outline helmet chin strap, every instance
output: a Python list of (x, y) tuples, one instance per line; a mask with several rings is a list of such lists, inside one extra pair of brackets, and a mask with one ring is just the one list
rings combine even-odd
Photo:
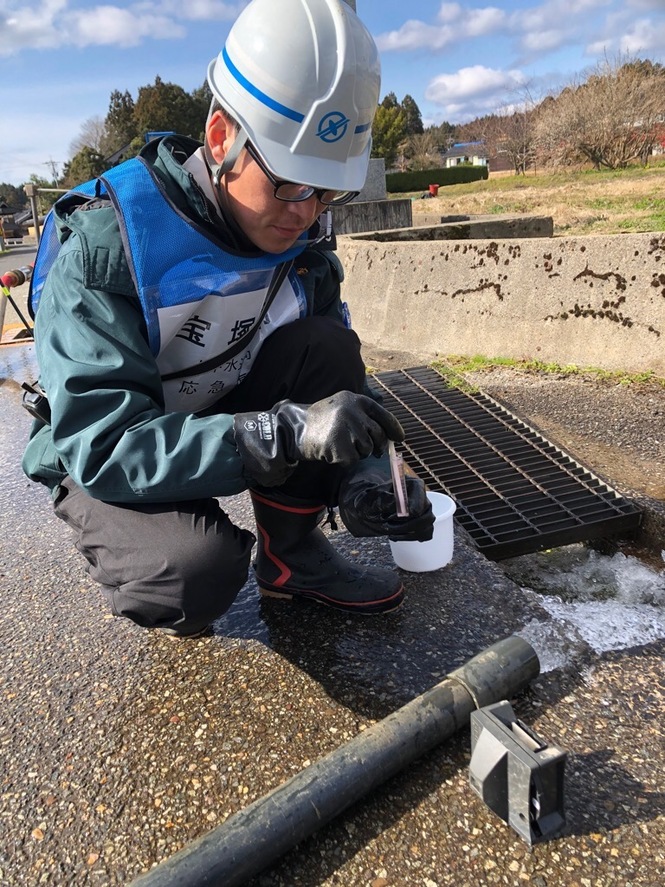
[(216, 188), (220, 187), (221, 177), (233, 168), (248, 139), (248, 134), (244, 129), (240, 129), (237, 134), (235, 139), (225, 156), (221, 164), (216, 164), (214, 160), (209, 146), (207, 140), (205, 142), (205, 156), (211, 171), (213, 184)]

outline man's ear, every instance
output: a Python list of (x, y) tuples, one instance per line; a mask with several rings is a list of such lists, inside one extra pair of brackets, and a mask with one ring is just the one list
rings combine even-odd
[(235, 128), (221, 110), (216, 110), (211, 116), (206, 127), (206, 138), (209, 149), (215, 162), (220, 165), (223, 161), (229, 149), (235, 138), (236, 132)]

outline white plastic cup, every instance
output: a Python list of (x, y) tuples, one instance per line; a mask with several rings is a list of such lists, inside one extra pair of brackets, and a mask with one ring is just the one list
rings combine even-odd
[(432, 539), (424, 542), (414, 541), (397, 541), (389, 540), (392, 554), (395, 564), (402, 569), (411, 572), (424, 572), (436, 570), (445, 566), (452, 560), (454, 543), (453, 518), (456, 508), (455, 502), (448, 496), (442, 493), (428, 491), (427, 496), (431, 503), (435, 519)]

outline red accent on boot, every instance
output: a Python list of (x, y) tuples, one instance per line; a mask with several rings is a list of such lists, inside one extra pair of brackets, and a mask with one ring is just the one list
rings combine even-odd
[(262, 537), (264, 546), (264, 554), (277, 568), (281, 574), (271, 584), (281, 587), (287, 582), (292, 575), (292, 572), (287, 565), (274, 554), (270, 548), (270, 537), (267, 531), (257, 523), (256, 525)]
[(313, 507), (308, 506), (306, 507), (288, 506), (271, 499), (266, 498), (253, 491), (250, 491), (251, 498), (274, 509), (291, 513), (306, 514), (314, 514), (320, 512), (326, 508), (323, 504), (317, 505)]

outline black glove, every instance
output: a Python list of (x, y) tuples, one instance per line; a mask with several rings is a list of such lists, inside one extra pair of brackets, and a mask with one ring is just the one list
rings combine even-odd
[(236, 447), (243, 461), (246, 477), (263, 486), (282, 485), (300, 461), (322, 461), (343, 466), (350, 466), (371, 454), (380, 455), (390, 440), (404, 440), (403, 428), (395, 417), (371, 398), (364, 395), (343, 391), (310, 405), (300, 405), (284, 400), (268, 411), (235, 414), (234, 427)]
[(426, 541), (432, 538), (435, 520), (423, 481), (416, 477), (406, 476), (409, 517), (397, 517), (397, 506), (388, 459), (384, 457), (378, 462), (369, 458), (352, 470), (344, 477), (339, 488), (338, 505), (341, 518), (349, 532), (356, 537), (386, 536), (395, 541)]

